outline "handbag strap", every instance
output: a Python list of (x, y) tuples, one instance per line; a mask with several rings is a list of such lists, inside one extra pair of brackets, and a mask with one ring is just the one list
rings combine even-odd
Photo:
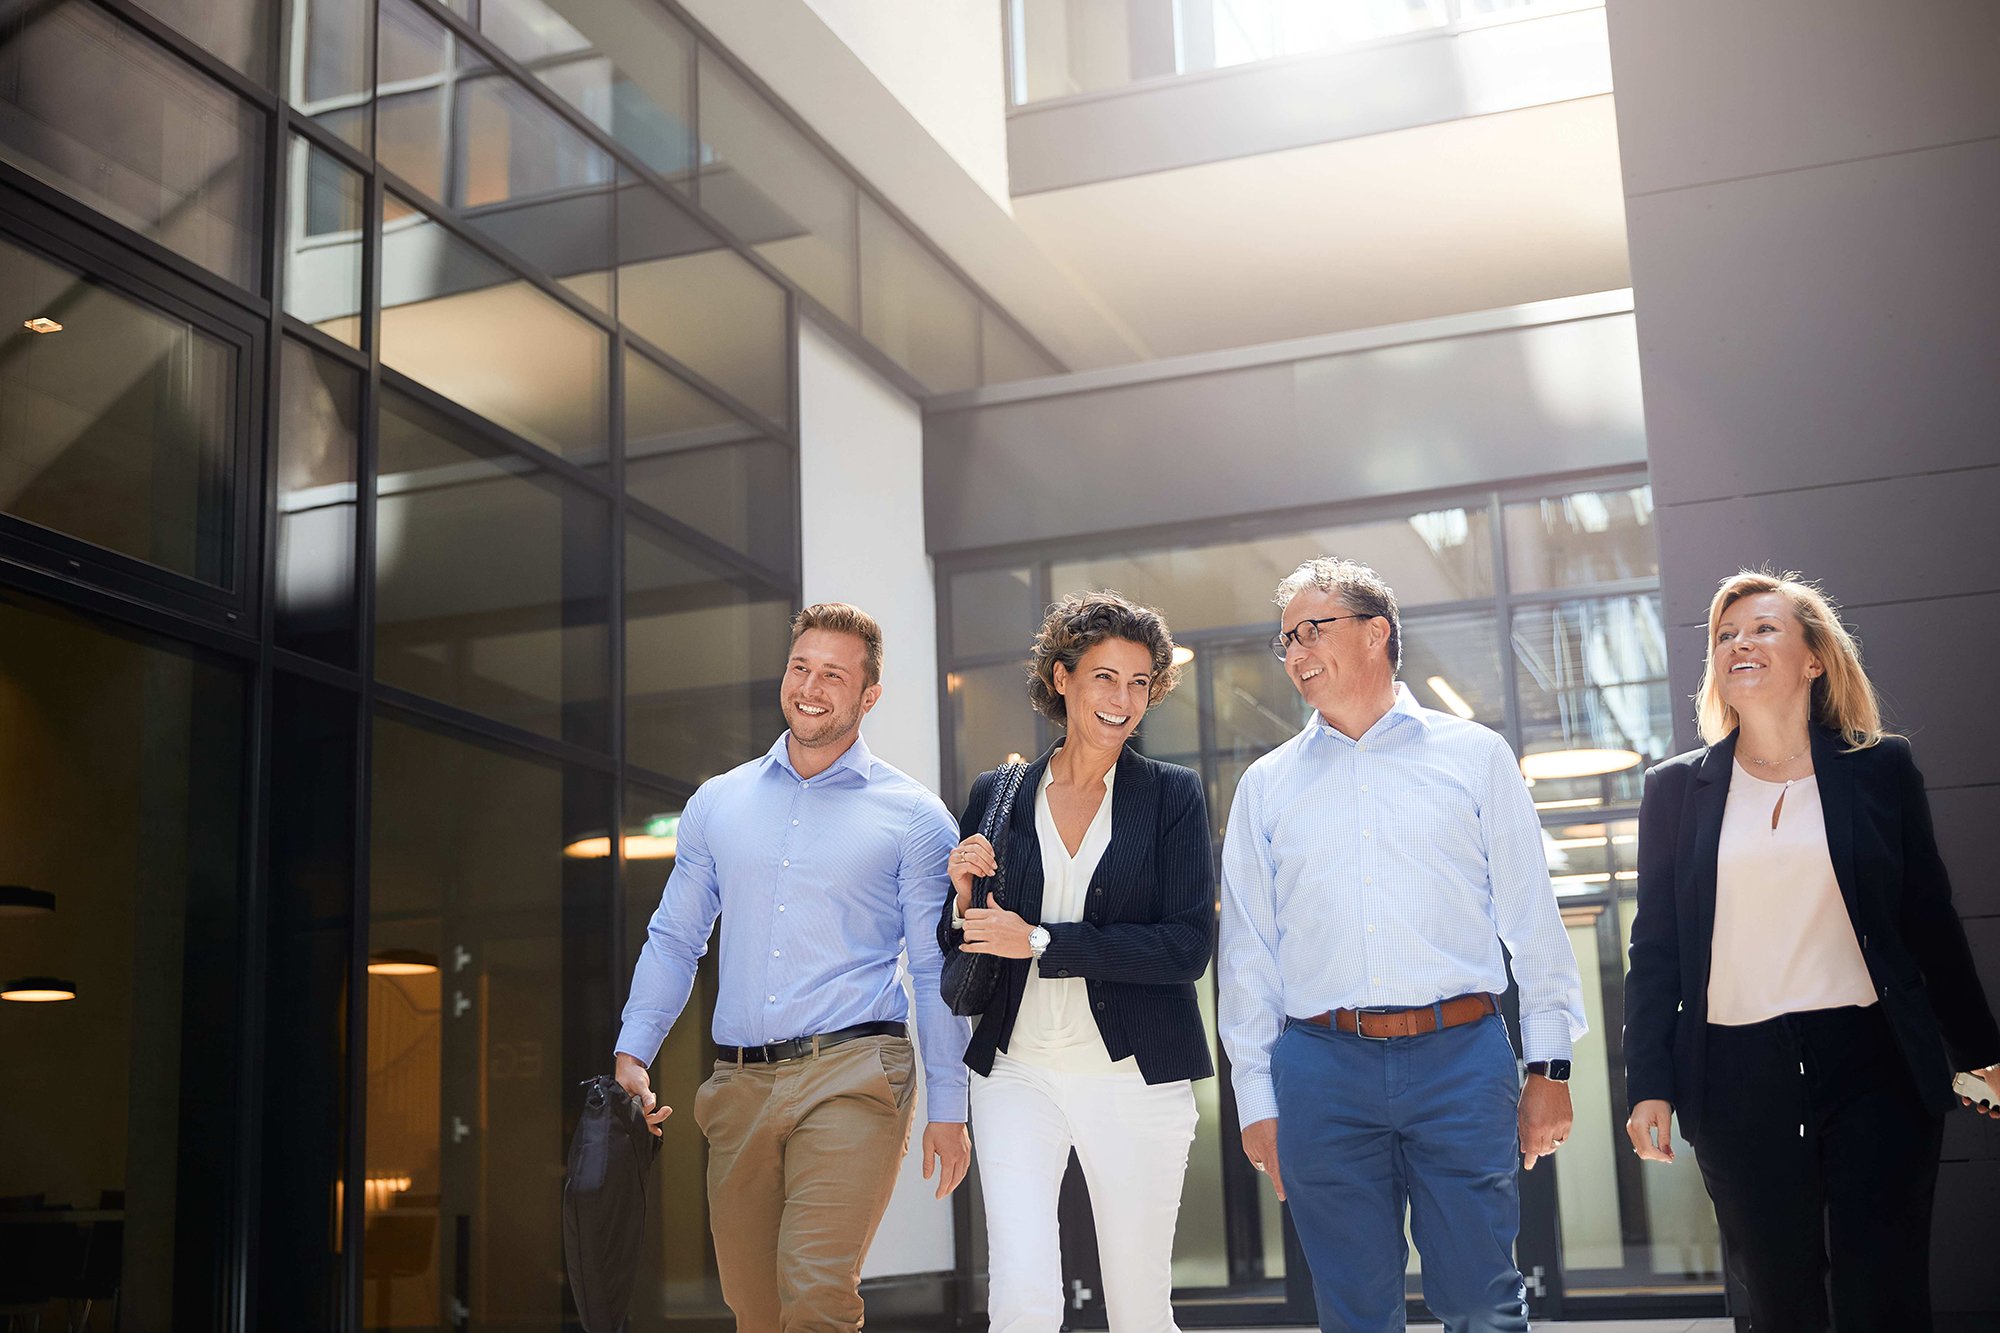
[(1013, 805), (1028, 766), (1024, 764), (1008, 764), (997, 770), (988, 805), (981, 822), (981, 831), (993, 848), (996, 868), (992, 876), (984, 877), (974, 885), (973, 900), (975, 905), (985, 906), (989, 900), (991, 886), (1004, 876), (1002, 849), (1005, 841), (1004, 832), (1010, 822)]

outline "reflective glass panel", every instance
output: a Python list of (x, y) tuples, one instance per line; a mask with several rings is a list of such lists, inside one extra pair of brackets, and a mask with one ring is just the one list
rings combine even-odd
[(1403, 663), (1399, 676), (1421, 705), (1460, 716), (1497, 730), (1505, 728), (1506, 698), (1496, 617), (1490, 612), (1477, 612), (1402, 618)]
[[(228, 586), (234, 559), (239, 357), (235, 349), (188, 323), (0, 240), (0, 331), (0, 381), (0, 511), (205, 583)], [(23, 325), (42, 320), (48, 331), (34, 333)]]
[(355, 664), (355, 619), (357, 464), (360, 373), (288, 337), (284, 342), (280, 386), (281, 416), (278, 449), (275, 637), (278, 645), (345, 666)]
[(232, 1037), (245, 1000), (240, 872), (245, 850), (246, 683), (235, 668), (92, 627), (81, 618), (0, 589), (0, 837), (6, 880), (53, 896), (52, 909), (6, 918), (0, 933), (0, 982), (47, 977), (73, 998), (42, 1003), (0, 1001), (0, 1271), (5, 1273), (5, 1309), (20, 1327), (64, 1328), (81, 1306), (60, 1300), (59, 1261), (112, 1287), (121, 1328), (226, 1328), (233, 1322), (215, 1275), (229, 1263), (244, 1076)]
[(1252, 762), (1300, 732), (1309, 712), (1283, 668), (1264, 644), (1234, 644), (1203, 650), (1212, 680), (1212, 706), (1215, 718), (1216, 786), (1209, 794), (1209, 811), (1215, 839), (1221, 839), (1238, 782)]
[(633, 331), (769, 420), (783, 424), (790, 415), (789, 358), (785, 290), (662, 194), (642, 183), (627, 183), (619, 189), (620, 319)]
[(134, 0), (135, 4), (180, 32), (203, 50), (257, 82), (269, 87), (277, 8), (264, 0)]
[(382, 0), (378, 17), (377, 116), (375, 155), (382, 166), (434, 201), (445, 202), (449, 161), (449, 78), (455, 62), (456, 41), (447, 28), (413, 0)]
[(613, 1037), (601, 982), (613, 910), (611, 860), (564, 853), (611, 818), (610, 781), (384, 716), (374, 725), (367, 976), (365, 1172), (362, 1321), (370, 1329), (450, 1326), (452, 1302), (486, 1314), (474, 1326), (558, 1330), (566, 1321), (559, 1169), (577, 1081), (603, 1068)]
[(55, 5), (12, 5), (0, 11), (0, 159), (250, 291), (262, 290), (264, 116), (95, 4), (71, 0)]
[(679, 378), (640, 354), (628, 351), (625, 360), (626, 490), (633, 497), (784, 574), (791, 569), (795, 548), (794, 461), (791, 448), (745, 423)]
[[(1524, 769), (1535, 778), (1532, 791), (1538, 809), (1587, 812), (1608, 804), (1637, 803), (1644, 767), (1671, 754), (1673, 711), (1668, 689), (1664, 633), (1658, 594), (1559, 603), (1515, 612), (1512, 632)], [(1581, 771), (1577, 776), (1549, 776)]]
[(412, 206), (385, 195), (382, 253), (381, 347), (383, 363), (541, 447), (579, 463), (601, 462), (608, 454), (610, 335), (559, 301), (504, 268)]
[(1010, 755), (1032, 760), (1039, 756), (1038, 717), (1027, 701), (1027, 661), (1025, 653), (1020, 663), (952, 669), (946, 673), (947, 701), (957, 769), (956, 781), (943, 795), (946, 805), (955, 812), (963, 808), (973, 782), (980, 773), (1011, 761)]
[(1579, 492), (1505, 506), (1504, 517), (1510, 586), (1516, 591), (1534, 591), (1629, 579), (1657, 579), (1659, 559), (1650, 485), (1614, 490)]
[(767, 750), (785, 726), (777, 704), (779, 679), (790, 642), (791, 601), (777, 590), (742, 578), (725, 576), (703, 564), (668, 536), (635, 517), (629, 520), (626, 554), (627, 758), (631, 762), (693, 785)]
[(1053, 594), (1106, 586), (1163, 611), (1176, 631), (1278, 623), (1278, 611), (1271, 599), (1276, 586), (1304, 560), (1322, 554), (1354, 559), (1373, 566), (1395, 589), (1402, 609), (1492, 595), (1490, 522), (1485, 508), (1450, 508), (1399, 518), (1349, 524), (1210, 546), (1184, 547), (1056, 563), (1051, 568)]
[(540, 0), (483, 0), (478, 9), (480, 30), (505, 52), (524, 64), (531, 65), (554, 57), (582, 53), (592, 49), (590, 41), (556, 10)]
[(691, 33), (661, 5), (644, 5), (621, 12), (616, 61), (540, 0), (503, 0), (482, 5), (482, 21), (495, 24), (490, 30), (548, 86), (679, 191), (690, 190), (693, 178), (692, 84), (695, 43)]
[(1044, 611), (1036, 604), (1034, 572), (1026, 567), (965, 571), (951, 576), (949, 587), (950, 604), (951, 654), (958, 656), (976, 656), (999, 652), (1025, 653), (1034, 639)]
[(288, 99), (291, 104), (359, 150), (369, 152), (372, 125), (370, 96), (374, 83), (373, 4), (366, 0), (292, 0), (292, 38)]
[(979, 302), (972, 292), (908, 231), (865, 197), (860, 207), (861, 299), (861, 331), (869, 340), (934, 394), (973, 387), (981, 379), (978, 350)]
[(376, 573), (377, 679), (533, 732), (595, 748), (606, 747), (607, 636), (604, 612), (610, 581), (605, 535), (609, 516), (604, 502), (391, 389), (382, 395), (377, 488)]
[(351, 346), (360, 347), (364, 232), (364, 184), (362, 176), (310, 141), (295, 135), (291, 144), (285, 294), (286, 312)]
[(699, 53), (701, 165), (698, 200), (703, 208), (850, 325), (859, 319), (856, 280), (856, 185), (779, 112), (708, 47)]
[(1005, 383), (1061, 373), (1060, 368), (1038, 350), (990, 307), (981, 306), (981, 384)]

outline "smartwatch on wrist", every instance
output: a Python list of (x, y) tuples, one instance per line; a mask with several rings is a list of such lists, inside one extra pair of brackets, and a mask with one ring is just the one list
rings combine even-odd
[(1525, 1064), (1525, 1071), (1529, 1074), (1539, 1075), (1554, 1082), (1565, 1082), (1570, 1081), (1572, 1062), (1567, 1059), (1529, 1061)]
[(1028, 941), (1032, 958), (1038, 960), (1043, 954), (1050, 942), (1051, 938), (1050, 934), (1044, 926), (1036, 925), (1029, 934)]

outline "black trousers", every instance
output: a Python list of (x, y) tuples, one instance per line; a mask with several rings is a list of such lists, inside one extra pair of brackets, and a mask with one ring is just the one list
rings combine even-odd
[(1943, 1122), (1919, 1101), (1907, 1065), (1878, 1006), (1793, 1013), (1750, 1026), (1707, 1026), (1706, 1099), (1695, 1151), (1728, 1248), (1730, 1269), (1749, 1293), (1751, 1328), (1761, 1333), (1924, 1333), (1932, 1328), (1929, 1291), (1929, 1241)]

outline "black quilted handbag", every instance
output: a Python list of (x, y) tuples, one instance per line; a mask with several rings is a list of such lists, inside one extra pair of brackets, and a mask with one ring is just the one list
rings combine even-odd
[[(993, 999), (1006, 960), (994, 955), (954, 951), (946, 958), (941, 975), (941, 993), (952, 1013), (969, 1017), (982, 1015)], [(1014, 763), (997, 769), (979, 831), (994, 848), (996, 867), (995, 874), (974, 882), (971, 902), (974, 907), (987, 906), (991, 887), (1004, 878), (1003, 847), (1012, 807), (1028, 765)]]

